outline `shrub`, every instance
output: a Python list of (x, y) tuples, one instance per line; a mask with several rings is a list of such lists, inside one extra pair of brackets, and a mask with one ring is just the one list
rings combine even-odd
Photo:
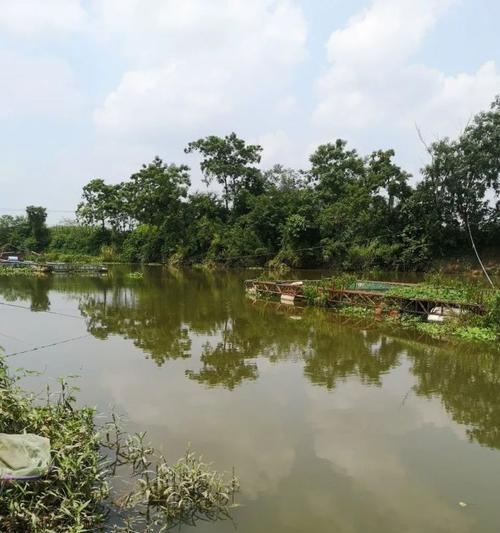
[(485, 322), (491, 327), (499, 331), (500, 333), (500, 291), (496, 291), (496, 293), (489, 303), (488, 310), (487, 314), (485, 318)]
[(95, 256), (99, 254), (103, 245), (109, 244), (111, 240), (111, 235), (109, 230), (95, 227), (73, 224), (75, 225), (62, 225), (49, 228), (50, 238), (50, 244), (46, 252), (54, 252), (66, 254), (91, 255)]
[(106, 478), (106, 470), (99, 452), (99, 438), (94, 426), (92, 409), (73, 409), (74, 399), (66, 384), (62, 382), (61, 392), (56, 399), (43, 406), (36, 406), (33, 397), (23, 393), (16, 384), (17, 378), (11, 378), (0, 361), (0, 433), (34, 433), (50, 439), (53, 459), (50, 473), (40, 480), (27, 483), (10, 482), (4, 485), (0, 494), (0, 521), (5, 531), (41, 532), (52, 531), (58, 532), (96, 530), (103, 524), (106, 514), (104, 503), (109, 493), (109, 488)]
[(127, 235), (123, 243), (121, 254), (122, 261), (131, 262), (140, 262), (142, 263), (163, 261), (161, 252), (163, 241), (159, 229), (153, 225), (144, 224), (139, 226)]

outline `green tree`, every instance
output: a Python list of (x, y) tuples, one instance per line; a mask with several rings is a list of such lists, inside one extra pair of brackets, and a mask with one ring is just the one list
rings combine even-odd
[(47, 213), (45, 207), (29, 206), (26, 209), (27, 219), (30, 233), (29, 240), (26, 244), (36, 251), (41, 251), (48, 245), (49, 237), (49, 233), (46, 224)]
[(320, 145), (310, 158), (311, 167), (309, 175), (311, 180), (315, 185), (322, 198), (327, 202), (335, 201), (345, 194), (348, 186), (354, 182), (359, 180), (365, 175), (365, 165), (363, 160), (359, 155), (356, 150), (346, 150), (347, 141), (338, 138), (335, 143), (331, 143)]
[(500, 97), (496, 97), (487, 112), (479, 112), (456, 140), (445, 138), (433, 143), (428, 149), (432, 162), (423, 169), (424, 180), (417, 189), (417, 194), (420, 200), (420, 206), (427, 206), (428, 216), (437, 227), (433, 236), (435, 247), (440, 247), (445, 240), (451, 247), (469, 237), (475, 252), (475, 241), (473, 234), (480, 235), (485, 226), (496, 218), (496, 208), (491, 199), (498, 196), (500, 189)]
[(259, 170), (254, 166), (260, 162), (261, 158), (262, 146), (247, 144), (234, 133), (224, 137), (210, 136), (189, 143), (185, 150), (186, 153), (199, 152), (202, 157), (200, 166), (207, 184), (211, 183), (214, 179), (223, 186), (223, 198), (227, 210), (242, 187), (251, 188), (259, 178)]
[(129, 213), (134, 220), (141, 224), (150, 224), (158, 226), (163, 225), (166, 219), (172, 219), (179, 211), (181, 199), (186, 198), (188, 189), (190, 185), (189, 167), (185, 165), (165, 164), (157, 155), (151, 163), (142, 167), (140, 171), (132, 175), (125, 187), (125, 195)]
[(26, 217), (24, 216), (18, 216), (4, 215), (0, 217), (0, 246), (4, 246), (8, 245), (18, 247), (23, 246), (25, 240), (29, 234), (29, 229)]
[(123, 200), (122, 188), (122, 184), (110, 185), (105, 183), (101, 178), (93, 179), (83, 188), (82, 201), (78, 206), (76, 211), (78, 219), (84, 223), (90, 225), (100, 225), (103, 230), (108, 225), (117, 230), (122, 229), (127, 215), (126, 205)]

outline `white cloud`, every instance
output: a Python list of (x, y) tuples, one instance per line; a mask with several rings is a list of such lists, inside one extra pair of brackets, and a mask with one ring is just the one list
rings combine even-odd
[(293, 144), (284, 130), (278, 130), (266, 133), (258, 137), (256, 143), (261, 145), (264, 149), (262, 156), (262, 165), (264, 168), (268, 168), (274, 165), (274, 164), (290, 160), (291, 153), (293, 150)]
[[(433, 94), (430, 94), (428, 100), (423, 101), (419, 109), (419, 113), (422, 124), (427, 124), (433, 129), (428, 132), (434, 137), (446, 135), (454, 135), (461, 130), (472, 116), (481, 110), (487, 109), (494, 97), (500, 90), (500, 73), (494, 61), (488, 61), (471, 74), (461, 73), (454, 76), (447, 76), (440, 72), (428, 69), (427, 75), (437, 87)], [(418, 77), (425, 78), (424, 71)], [(412, 112), (407, 112), (409, 120)]]
[[(344, 28), (333, 32), (327, 44), (327, 53), (330, 66), (318, 81), (317, 88), (319, 98), (313, 116), (313, 123), (323, 136), (345, 137), (366, 148), (384, 147), (384, 143), (393, 143), (407, 153), (420, 151), (415, 128), (415, 122), (433, 139), (439, 136), (456, 136), (473, 114), (487, 107), (500, 87), (500, 76), (494, 62), (485, 62), (476, 72), (450, 75), (418, 63), (414, 59), (428, 33), (435, 25), (441, 15), (453, 4), (455, 0), (374, 0), (370, 8), (351, 19)], [(405, 161), (414, 171), (418, 165), (415, 158), (411, 161)]]
[(0, 86), (0, 119), (26, 117), (30, 118), (43, 117), (62, 119), (72, 117), (82, 104), (82, 98), (75, 85), (71, 69), (61, 60), (48, 57), (32, 57), (17, 53), (9, 52), (0, 52), (0, 72), (2, 72), (2, 82)]
[(0, 0), (0, 29), (13, 34), (27, 35), (40, 34), (52, 34), (56, 32), (70, 32), (79, 30), (83, 28), (86, 20), (86, 13), (81, 4), (80, 0)]
[(333, 32), (327, 44), (328, 58), (332, 63), (358, 68), (362, 67), (366, 69), (387, 71), (388, 67), (397, 66), (414, 52), (421, 42), (426, 33), (432, 28), (440, 14), (456, 0), (375, 0), (369, 8), (349, 20), (347, 27)]
[(95, 112), (95, 120), (98, 127), (123, 136), (131, 136), (148, 134), (153, 135), (166, 130), (175, 131), (189, 129), (198, 124), (226, 115), (233, 105), (232, 99), (224, 97), (224, 87), (232, 80), (224, 70), (207, 68), (195, 73), (185, 64), (173, 63), (167, 66), (153, 69), (129, 71), (123, 77), (117, 88), (108, 95), (102, 107)]
[[(436, 441), (436, 436), (447, 437), (447, 442), (458, 444), (465, 439), (465, 429), (449, 419), (439, 401), (412, 396), (402, 407), (401, 398), (414, 383), (406, 368), (389, 388), (361, 387), (354, 379), (348, 380), (337, 387), (334, 401), (326, 404), (321, 389), (310, 388), (308, 408), (313, 445), (317, 456), (330, 464), (334, 472), (342, 472), (352, 483), (357, 494), (367, 494), (373, 507), (382, 510), (389, 517), (392, 524), (406, 526), (399, 529), (409, 532), (446, 530), (465, 533), (470, 530), (470, 523), (465, 523), (457, 505), (452, 503), (425, 477), (415, 476), (414, 456), (418, 454), (418, 444), (413, 451), (408, 441), (417, 441), (426, 448)], [(386, 379), (396, 378), (392, 373)], [(356, 424), (351, 423), (355, 416)]]
[(130, 58), (148, 63), (189, 57), (200, 57), (217, 60), (216, 53), (222, 53), (229, 63), (237, 63), (242, 60), (253, 63), (263, 61), (269, 64), (276, 59), (280, 62), (295, 63), (305, 40), (305, 24), (301, 11), (292, 0), (214, 0), (210, 2), (202, 0), (107, 0), (94, 0), (92, 11), (94, 15), (96, 32), (103, 39), (119, 40), (122, 49)]
[[(201, 0), (184, 0), (150, 1), (147, 11), (139, 0), (106, 0), (93, 4), (97, 19), (96, 31), (104, 40), (112, 35), (131, 66), (95, 114), (96, 125), (103, 131), (125, 135), (169, 133), (177, 135), (179, 131), (196, 131), (200, 128), (231, 128), (266, 107), (276, 93), (282, 94), (288, 83), (291, 69), (304, 58), (306, 33), (305, 22), (299, 8), (291, 1), (256, 0), (252, 2), (223, 0), (208, 2)], [(231, 125), (224, 119), (232, 113)]]
[(298, 110), (299, 106), (296, 98), (292, 95), (288, 95), (279, 100), (276, 105), (276, 110), (280, 115), (285, 116), (289, 115)]

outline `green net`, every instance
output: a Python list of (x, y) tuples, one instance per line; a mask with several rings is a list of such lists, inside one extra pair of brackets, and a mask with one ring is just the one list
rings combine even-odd
[(364, 281), (357, 281), (355, 289), (359, 290), (372, 291), (385, 292), (394, 288), (395, 284), (390, 282), (376, 281), (368, 281), (362, 280)]

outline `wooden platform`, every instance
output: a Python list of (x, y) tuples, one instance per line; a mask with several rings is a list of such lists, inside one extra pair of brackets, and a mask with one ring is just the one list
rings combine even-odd
[[(416, 286), (412, 284), (385, 282), (378, 282), (356, 281), (356, 288), (338, 289), (320, 286), (320, 281), (307, 281), (308, 286), (317, 284), (318, 295), (323, 296), (327, 306), (357, 306), (372, 307), (376, 309), (391, 309), (403, 313), (426, 315), (432, 314), (447, 315), (465, 311), (477, 314), (484, 314), (485, 310), (481, 304), (469, 304), (438, 299), (422, 298), (411, 298), (386, 294), (391, 288), (403, 286)], [(245, 286), (247, 293), (253, 294), (257, 297), (279, 297), (283, 302), (283, 296), (289, 301), (295, 300), (305, 302), (306, 298), (303, 290), (304, 282), (287, 280), (268, 281), (254, 280), (245, 280)], [(372, 291), (365, 288), (372, 286)], [(376, 291), (373, 287), (377, 287)]]

